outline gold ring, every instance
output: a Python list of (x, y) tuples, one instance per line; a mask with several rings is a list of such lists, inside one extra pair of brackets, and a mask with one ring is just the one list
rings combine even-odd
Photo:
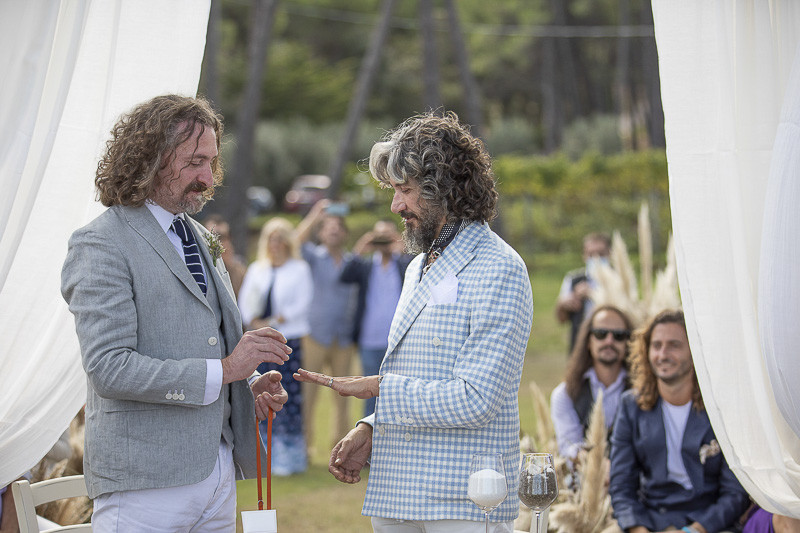
[(329, 387), (333, 387), (332, 386), (334, 379), (335, 378), (330, 378), (327, 386)]

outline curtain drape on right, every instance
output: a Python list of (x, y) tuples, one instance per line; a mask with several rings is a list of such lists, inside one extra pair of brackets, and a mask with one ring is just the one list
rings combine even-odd
[(698, 2), (693, 0), (652, 0), (665, 116), (672, 216), (681, 291), (693, 357), (709, 417), (727, 461), (747, 491), (763, 508), (786, 515), (800, 517), (800, 365), (797, 351), (800, 346), (800, 253), (799, 162), (800, 68), (797, 64), (800, 32), (800, 4), (792, 0), (723, 0)]

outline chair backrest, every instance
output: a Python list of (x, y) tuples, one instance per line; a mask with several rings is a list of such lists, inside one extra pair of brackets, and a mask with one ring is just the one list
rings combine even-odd
[[(51, 479), (32, 484), (25, 480), (16, 481), (12, 485), (12, 490), (21, 533), (40, 533), (35, 507), (41, 504), (61, 499), (83, 496), (87, 496), (87, 489), (82, 475), (71, 476)], [(45, 530), (49, 533), (65, 531), (71, 531), (92, 532), (91, 524), (82, 524), (49, 529)]]

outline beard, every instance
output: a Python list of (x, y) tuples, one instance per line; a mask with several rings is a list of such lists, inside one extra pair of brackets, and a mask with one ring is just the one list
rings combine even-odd
[[(210, 198), (209, 188), (198, 182), (194, 182), (194, 183), (186, 187), (179, 202), (179, 206), (182, 212), (190, 215), (194, 215), (201, 211)], [(193, 192), (198, 192), (202, 194), (199, 196), (190, 196), (188, 195)]]
[[(621, 363), (622, 359), (620, 351), (613, 346), (609, 346), (600, 350), (596, 357), (593, 358), (595, 362), (596, 362), (607, 367), (612, 367), (616, 365)], [(613, 353), (613, 357), (609, 355)]]
[(412, 226), (407, 223), (404, 231), (402, 237), (406, 253), (413, 255), (427, 252), (439, 234), (441, 223), (444, 217), (444, 209), (438, 206), (420, 206), (420, 214), (404, 211), (398, 214), (408, 219), (416, 220), (416, 224)]

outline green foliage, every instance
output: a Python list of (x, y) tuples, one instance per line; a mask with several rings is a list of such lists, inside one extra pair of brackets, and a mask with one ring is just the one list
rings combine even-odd
[(576, 119), (564, 129), (561, 149), (572, 159), (576, 159), (588, 151), (595, 151), (605, 155), (620, 152), (622, 147), (619, 133), (618, 118), (614, 115), (594, 115), (590, 117)]
[(513, 117), (508, 119), (501, 119), (492, 124), (485, 135), (486, 146), (490, 153), (495, 157), (506, 154), (527, 155), (537, 153), (538, 144), (536, 141), (534, 129), (530, 121), (520, 117)]
[(495, 160), (494, 167), (501, 198), (500, 211), (506, 238), (521, 251), (530, 253), (579, 251), (583, 235), (592, 231), (620, 231), (631, 252), (638, 251), (637, 223), (638, 211), (643, 200), (649, 203), (655, 251), (664, 249), (671, 226), (669, 208), (668, 183), (665, 153), (661, 149), (604, 156), (593, 152), (572, 163), (563, 153), (552, 156), (501, 156)]
[[(252, 184), (268, 187), (279, 201), (286, 193), (297, 176), (304, 174), (326, 174), (339, 147), (344, 126), (339, 122), (316, 124), (309, 118), (296, 116), (280, 121), (262, 121), (256, 127), (254, 158), (255, 162)], [(376, 121), (361, 123), (351, 154), (354, 160), (358, 161), (366, 159), (372, 146), (383, 134), (387, 128), (386, 124)], [(345, 167), (345, 180), (343, 192), (348, 195), (361, 187), (353, 181), (361, 171), (366, 171), (366, 164), (359, 165), (354, 161)], [(236, 155), (236, 135), (226, 134), (223, 145), (221, 158), (225, 167), (230, 168)]]

